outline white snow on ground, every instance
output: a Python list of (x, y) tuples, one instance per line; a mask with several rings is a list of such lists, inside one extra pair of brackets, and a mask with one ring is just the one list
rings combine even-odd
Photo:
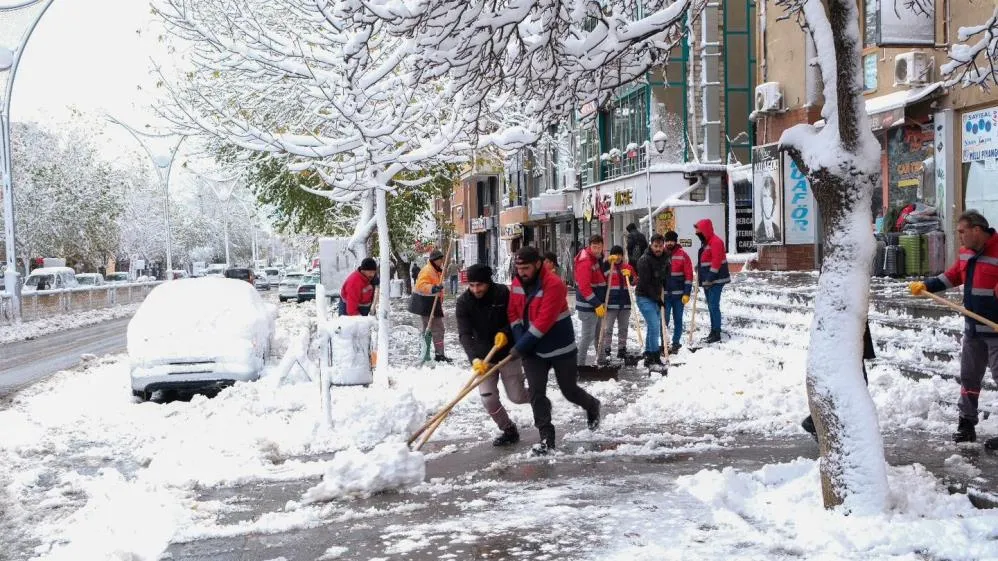
[(4, 344), (32, 339), (45, 335), (61, 331), (98, 324), (114, 319), (130, 316), (134, 314), (139, 304), (130, 304), (116, 307), (77, 312), (53, 317), (24, 322), (18, 326), (6, 325), (0, 327), (0, 344)]
[[(259, 382), (238, 384), (212, 399), (197, 396), (189, 402), (137, 403), (130, 397), (126, 357), (100, 359), (20, 392), (0, 414), (0, 509), (27, 541), (39, 543), (32, 556), (38, 559), (156, 559), (171, 541), (276, 532), (386, 515), (386, 509), (354, 507), (337, 497), (365, 494), (422, 481), (423, 455), (408, 453), (403, 439), (460, 390), (470, 375), (465, 361), (427, 367), (410, 364), (390, 367), (388, 379), (376, 378), (374, 386), (333, 388), (332, 430), (323, 429), (318, 385), (275, 375), (283, 350), (316, 327), (313, 305), (281, 305), (273, 350), (266, 374)], [(917, 465), (890, 469), (891, 511), (877, 517), (848, 517), (822, 509), (815, 462), (801, 460), (748, 473), (735, 470), (704, 471), (673, 484), (652, 481), (649, 501), (679, 500), (684, 506), (666, 531), (657, 526), (638, 539), (616, 530), (596, 531), (591, 539), (602, 546), (584, 554), (597, 559), (773, 558), (792, 554), (811, 559), (911, 558), (920, 547), (941, 559), (998, 558), (998, 515), (973, 510), (963, 495), (952, 496)], [(721, 347), (681, 352), (667, 375), (644, 385), (618, 381), (588, 383), (585, 388), (619, 413), (608, 414), (597, 434), (583, 429), (584, 411), (566, 402), (551, 379), (549, 389), (555, 426), (566, 439), (553, 460), (511, 457), (510, 462), (535, 463), (539, 469), (563, 456), (602, 462), (613, 457), (702, 452), (726, 446), (744, 432), (773, 436), (800, 434), (799, 421), (808, 413), (803, 385), (807, 330), (781, 327), (785, 322), (807, 325), (808, 313), (782, 315), (780, 324), (761, 319), (752, 329), (782, 342), (778, 347), (738, 334)], [(411, 499), (390, 508), (395, 512), (428, 510), (427, 495), (459, 487), (483, 499), (458, 505), (465, 517), (435, 527), (386, 529), (386, 535), (397, 553), (418, 549), (426, 541), (418, 532), (453, 532), (466, 541), (495, 532), (552, 523), (572, 529), (575, 520), (660, 525), (663, 518), (630, 501), (614, 502), (614, 489), (606, 488), (605, 504), (577, 504), (575, 492), (601, 488), (599, 482), (580, 480), (558, 489), (543, 481), (526, 485), (461, 479), (424, 483), (403, 492)], [(939, 401), (954, 398), (954, 383), (937, 378), (916, 382), (902, 376), (892, 367), (878, 365), (870, 370), (870, 386), (884, 430), (900, 427), (950, 432), (957, 412)], [(282, 510), (235, 524), (217, 524), (217, 516), (238, 506), (195, 499), (200, 490), (218, 485), (304, 480), (317, 486)], [(433, 438), (474, 445), (497, 433), (475, 393), (457, 405)], [(415, 356), (419, 330), (401, 324), (393, 330), (392, 349)], [(536, 438), (529, 406), (503, 401), (528, 442)], [(718, 435), (682, 436), (683, 429), (696, 425), (716, 428)], [(615, 441), (613, 449), (593, 451), (579, 445), (602, 438)], [(969, 473), (973, 468), (957, 456), (947, 461), (948, 470)], [(566, 544), (560, 538), (536, 547), (555, 555)], [(991, 418), (978, 425), (982, 434), (998, 433), (998, 419)], [(461, 357), (453, 333), (448, 333), (448, 354)], [(332, 559), (347, 552), (334, 546), (324, 557)], [(984, 393), (982, 404), (995, 408), (995, 396)]]

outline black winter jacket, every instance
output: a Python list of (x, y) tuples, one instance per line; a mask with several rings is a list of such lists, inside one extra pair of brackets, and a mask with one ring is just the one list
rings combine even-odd
[(671, 268), (671, 255), (664, 253), (659, 256), (655, 256), (649, 247), (639, 259), (636, 267), (638, 280), (635, 290), (636, 296), (643, 296), (661, 303), (662, 291), (669, 276)]
[(634, 265), (646, 251), (649, 246), (647, 239), (643, 233), (637, 230), (626, 234), (626, 249), (629, 261)]
[(487, 293), (479, 300), (468, 289), (457, 298), (455, 314), (460, 341), (470, 361), (476, 358), (484, 359), (493, 346), (495, 335), (501, 331), (506, 333), (510, 343), (495, 355), (492, 361), (493, 364), (506, 357), (513, 343), (512, 334), (507, 313), (510, 294), (509, 288), (502, 284), (492, 284)]

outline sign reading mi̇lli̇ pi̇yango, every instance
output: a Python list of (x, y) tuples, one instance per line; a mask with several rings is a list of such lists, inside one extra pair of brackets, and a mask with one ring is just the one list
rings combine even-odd
[(998, 159), (998, 106), (987, 109), (965, 113), (963, 117), (962, 138), (962, 162), (968, 162)]

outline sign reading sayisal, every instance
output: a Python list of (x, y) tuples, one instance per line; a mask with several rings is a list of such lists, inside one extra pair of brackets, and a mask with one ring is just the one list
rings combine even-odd
[(963, 115), (962, 142), (962, 162), (969, 162), (985, 160), (998, 159), (998, 106), (968, 113)]

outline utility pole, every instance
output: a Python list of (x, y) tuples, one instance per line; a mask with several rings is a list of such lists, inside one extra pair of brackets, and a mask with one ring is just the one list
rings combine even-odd
[(14, 4), (0, 7), (0, 82), (6, 83), (0, 101), (0, 173), (2, 184), (5, 234), (6, 268), (4, 279), (5, 291), (11, 295), (12, 312), (14, 323), (21, 323), (21, 287), (18, 278), (16, 257), (14, 200), (13, 195), (10, 117), (11, 97), (16, 74), (24, 48), (38, 23), (51, 4), (53, 0), (23, 0)]

